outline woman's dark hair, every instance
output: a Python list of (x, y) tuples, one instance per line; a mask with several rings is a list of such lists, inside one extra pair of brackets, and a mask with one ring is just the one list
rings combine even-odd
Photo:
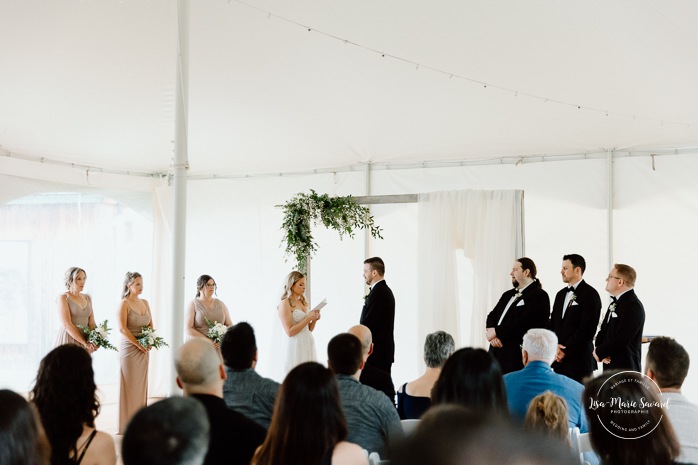
[(94, 420), (100, 409), (100, 404), (97, 398), (91, 357), (87, 351), (77, 345), (67, 344), (53, 349), (40, 363), (35, 385), (30, 394), (30, 399), (37, 408), (52, 449), (51, 463), (55, 465), (68, 463), (68, 458), (77, 452), (76, 443), (83, 430), (83, 425), (94, 428)]
[[(252, 461), (256, 465), (319, 465), (326, 453), (331, 452), (336, 444), (346, 438), (347, 430), (341, 406), (336, 378), (332, 371), (315, 362), (308, 362), (296, 366), (286, 377), (278, 393), (269, 430), (265, 440)], [(312, 424), (314, 428), (307, 428)]]
[(204, 274), (200, 276), (197, 280), (197, 290), (196, 297), (198, 298), (201, 294), (202, 291), (210, 279), (214, 281), (214, 294), (217, 290), (217, 284), (215, 284), (215, 280), (209, 275)]
[[(661, 400), (658, 389), (651, 380), (639, 373), (630, 371), (610, 371), (603, 374), (587, 382), (584, 393), (584, 404), (589, 424), (590, 439), (593, 448), (603, 463), (618, 465), (671, 465), (680, 453), (680, 446), (672, 426), (659, 404)], [(611, 433), (607, 428), (614, 423), (626, 428), (633, 427), (638, 428), (642, 426), (650, 433), (637, 440), (623, 439)], [(609, 404), (612, 397), (619, 398), (624, 402), (634, 402), (639, 406), (643, 400), (646, 406), (641, 409), (620, 409), (606, 406), (590, 410), (591, 399)], [(638, 431), (637, 436), (644, 434)]]
[(462, 405), (477, 413), (496, 413), (502, 416), (508, 416), (508, 407), (505, 386), (499, 364), (488, 352), (478, 348), (463, 348), (453, 353), (446, 362), (438, 379), (432, 389), (431, 397), (433, 404), (442, 404), (453, 403)]
[(0, 465), (48, 465), (50, 457), (50, 447), (39, 419), (32, 407), (22, 396), (10, 390), (0, 390)]

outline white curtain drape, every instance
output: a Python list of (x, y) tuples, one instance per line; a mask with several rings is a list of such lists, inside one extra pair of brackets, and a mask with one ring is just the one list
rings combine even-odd
[[(454, 338), (458, 346), (485, 346), (484, 331), (486, 317), (507, 285), (507, 274), (513, 261), (523, 250), (523, 190), (500, 190), (486, 191), (464, 190), (420, 194), (418, 204), (418, 269), (420, 321), (419, 328), (421, 342), (428, 333), (438, 330), (448, 331)], [(459, 254), (467, 258), (472, 269), (472, 279), (465, 279)], [(459, 294), (472, 297), (470, 302), (460, 302)]]

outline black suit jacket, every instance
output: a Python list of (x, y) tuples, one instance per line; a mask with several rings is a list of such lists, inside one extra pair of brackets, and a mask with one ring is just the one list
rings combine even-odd
[(616, 317), (609, 318), (609, 310), (607, 310), (600, 329), (596, 337), (596, 355), (600, 360), (610, 356), (612, 363), (603, 365), (604, 370), (628, 369), (641, 372), (641, 346), (645, 315), (644, 307), (632, 289), (621, 295), (617, 301), (615, 311)]
[(392, 292), (383, 279), (374, 285), (365, 301), (361, 315), (360, 323), (368, 327), (372, 333), (374, 348), (372, 355), (368, 359), (367, 364), (372, 365), (390, 374), (391, 372), (391, 366), (394, 360), (394, 332), (395, 300)]
[(597, 364), (593, 357), (593, 340), (598, 326), (601, 309), (601, 300), (597, 291), (582, 279), (577, 286), (574, 293), (576, 297), (574, 301), (570, 303), (562, 319), (564, 301), (567, 294), (567, 288), (563, 288), (556, 295), (550, 320), (550, 329), (558, 336), (558, 343), (566, 347), (563, 351), (566, 355), (560, 363), (554, 362), (552, 366), (555, 372), (569, 377), (581, 383), (584, 378), (590, 375), (597, 368)]
[(520, 345), (524, 335), (530, 328), (547, 328), (550, 312), (550, 303), (548, 295), (540, 286), (537, 281), (524, 288), (522, 296), (512, 303), (500, 325), (497, 324), (511, 297), (515, 295), (516, 291), (512, 289), (504, 293), (495, 307), (488, 315), (485, 327), (494, 327), (498, 338), (502, 341), (503, 347), (497, 348), (490, 346), (489, 352), (499, 361), (503, 374), (522, 369), (523, 365)]
[(227, 407), (223, 399), (212, 395), (194, 394), (190, 396), (200, 401), (206, 409), (210, 425), (210, 433), (209, 448), (203, 465), (215, 465), (219, 464), (234, 465), (249, 465), (257, 447), (261, 445), (266, 436), (266, 430), (254, 421), (234, 410)]

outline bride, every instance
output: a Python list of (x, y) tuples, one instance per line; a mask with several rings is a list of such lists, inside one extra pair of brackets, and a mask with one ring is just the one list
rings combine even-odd
[(306, 277), (298, 271), (292, 271), (287, 277), (280, 303), (278, 307), (278, 314), (284, 330), (289, 337), (286, 366), (286, 373), (302, 362), (316, 361), (316, 350), (312, 332), (321, 315), (319, 310), (308, 310), (308, 304), (304, 296), (306, 281)]

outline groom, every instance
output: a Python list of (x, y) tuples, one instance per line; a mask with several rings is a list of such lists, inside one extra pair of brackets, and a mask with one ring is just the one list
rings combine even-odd
[(384, 280), (385, 265), (382, 259), (377, 256), (364, 261), (363, 276), (366, 283), (370, 288), (370, 293), (366, 296), (360, 320), (360, 324), (367, 326), (371, 331), (373, 336), (374, 350), (372, 355), (367, 360), (366, 364), (371, 365), (389, 374), (391, 373), (391, 366), (394, 360), (394, 334), (395, 299), (392, 292)]

